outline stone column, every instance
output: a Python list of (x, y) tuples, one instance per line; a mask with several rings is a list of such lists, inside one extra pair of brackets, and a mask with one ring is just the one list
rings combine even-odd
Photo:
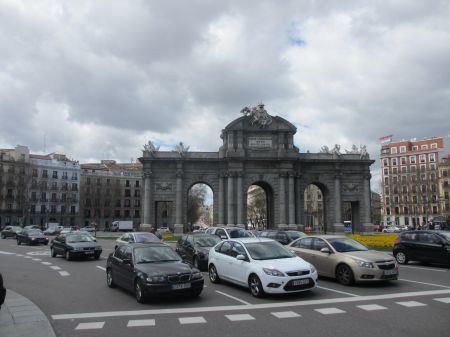
[(232, 172), (228, 173), (227, 204), (227, 225), (231, 226), (235, 224), (234, 213), (234, 189), (233, 191), (234, 181)]
[(178, 169), (176, 173), (176, 201), (175, 205), (176, 213), (176, 219), (174, 227), (175, 227), (175, 232), (180, 233), (184, 232), (184, 228), (182, 216), (182, 199), (183, 193), (182, 189), (183, 183), (182, 178), (183, 174), (182, 170)]
[(361, 221), (362, 225), (362, 232), (373, 232), (373, 225), (371, 222), (371, 198), (370, 183), (371, 175), (372, 174), (368, 173), (363, 176), (363, 197), (362, 206), (360, 210)]
[(222, 227), (225, 223), (224, 216), (225, 211), (224, 194), (224, 177), (223, 172), (219, 173), (219, 183), (218, 202), (218, 225)]
[(295, 191), (294, 176), (291, 172), (289, 175), (288, 182), (289, 192), (289, 227), (295, 227), (296, 230), (295, 211)]
[[(148, 171), (144, 173), (144, 192), (143, 213), (143, 224), (141, 225), (147, 225), (143, 227), (149, 227), (148, 230), (153, 226), (151, 223), (151, 178), (152, 172)], [(141, 228), (141, 229), (146, 230), (145, 228)]]
[(304, 231), (304, 192), (302, 189), (302, 175), (298, 174), (296, 178), (297, 195), (296, 212), (298, 229), (302, 231)]
[(287, 227), (286, 220), (286, 211), (285, 190), (285, 173), (280, 173), (279, 178), (279, 222), (278, 227), (281, 228), (285, 228)]
[(335, 175), (335, 222), (333, 226), (333, 232), (336, 233), (343, 233), (344, 231), (344, 226), (342, 222), (342, 216), (341, 211), (342, 207), (341, 196), (341, 174), (339, 173)]
[(237, 177), (237, 226), (245, 228), (246, 226), (246, 222), (244, 222), (243, 216), (244, 204), (242, 180), (243, 180), (242, 176), (242, 172), (238, 172)]

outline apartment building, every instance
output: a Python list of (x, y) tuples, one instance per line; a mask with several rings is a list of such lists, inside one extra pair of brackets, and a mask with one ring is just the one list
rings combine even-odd
[(138, 163), (118, 163), (113, 160), (103, 160), (99, 163), (87, 163), (81, 165), (81, 183), (80, 210), (81, 222), (83, 226), (95, 224), (100, 229), (108, 229), (113, 221), (120, 220), (132, 220), (135, 228), (138, 228), (141, 222), (141, 212), (142, 164)]
[(439, 163), (439, 179), (438, 183), (439, 187), (439, 198), (442, 220), (450, 223), (450, 201), (449, 197), (450, 191), (450, 155), (447, 155), (447, 157), (441, 159)]
[(439, 201), (438, 178), (439, 151), (444, 147), (444, 139), (440, 137), (419, 140), (415, 139), (384, 143), (381, 148), (380, 161), (382, 176), (382, 208), (384, 225), (392, 224), (405, 226), (416, 227), (424, 225), (434, 216), (438, 216), (441, 212)]

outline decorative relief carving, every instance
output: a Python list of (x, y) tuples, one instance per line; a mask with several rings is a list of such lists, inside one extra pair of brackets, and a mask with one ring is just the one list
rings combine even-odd
[(359, 187), (358, 184), (354, 183), (346, 183), (344, 184), (343, 185), (343, 191), (346, 192), (357, 192), (359, 191)]
[(158, 192), (171, 192), (172, 190), (172, 183), (162, 182), (160, 183), (156, 183), (155, 186), (155, 190)]

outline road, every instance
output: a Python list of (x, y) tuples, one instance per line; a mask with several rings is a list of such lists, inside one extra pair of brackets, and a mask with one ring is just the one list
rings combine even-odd
[(39, 306), (49, 319), (57, 336), (138, 336), (232, 336), (360, 336), (409, 336), (448, 335), (448, 314), (450, 310), (450, 267), (416, 265), (400, 266), (400, 280), (388, 283), (359, 285), (351, 287), (342, 286), (331, 279), (319, 279), (318, 287), (311, 291), (293, 295), (273, 296), (261, 299), (253, 298), (247, 289), (227, 284), (211, 284), (205, 272), (205, 287), (201, 296), (195, 299), (181, 297), (158, 300), (145, 304), (138, 304), (133, 295), (119, 289), (107, 288), (105, 273), (106, 256), (113, 250), (114, 240), (98, 240), (104, 249), (100, 260), (84, 260), (66, 261), (63, 257), (50, 258), (49, 246), (18, 246), (13, 239), (0, 240), (0, 268), (5, 280), (6, 287), (27, 297)]

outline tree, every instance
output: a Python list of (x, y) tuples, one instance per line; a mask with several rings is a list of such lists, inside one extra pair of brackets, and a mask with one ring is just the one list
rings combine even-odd
[(204, 184), (195, 184), (190, 190), (188, 195), (187, 210), (187, 220), (189, 224), (193, 224), (197, 222), (200, 218), (202, 214), (202, 208), (205, 202), (205, 198), (207, 194), (207, 186)]

